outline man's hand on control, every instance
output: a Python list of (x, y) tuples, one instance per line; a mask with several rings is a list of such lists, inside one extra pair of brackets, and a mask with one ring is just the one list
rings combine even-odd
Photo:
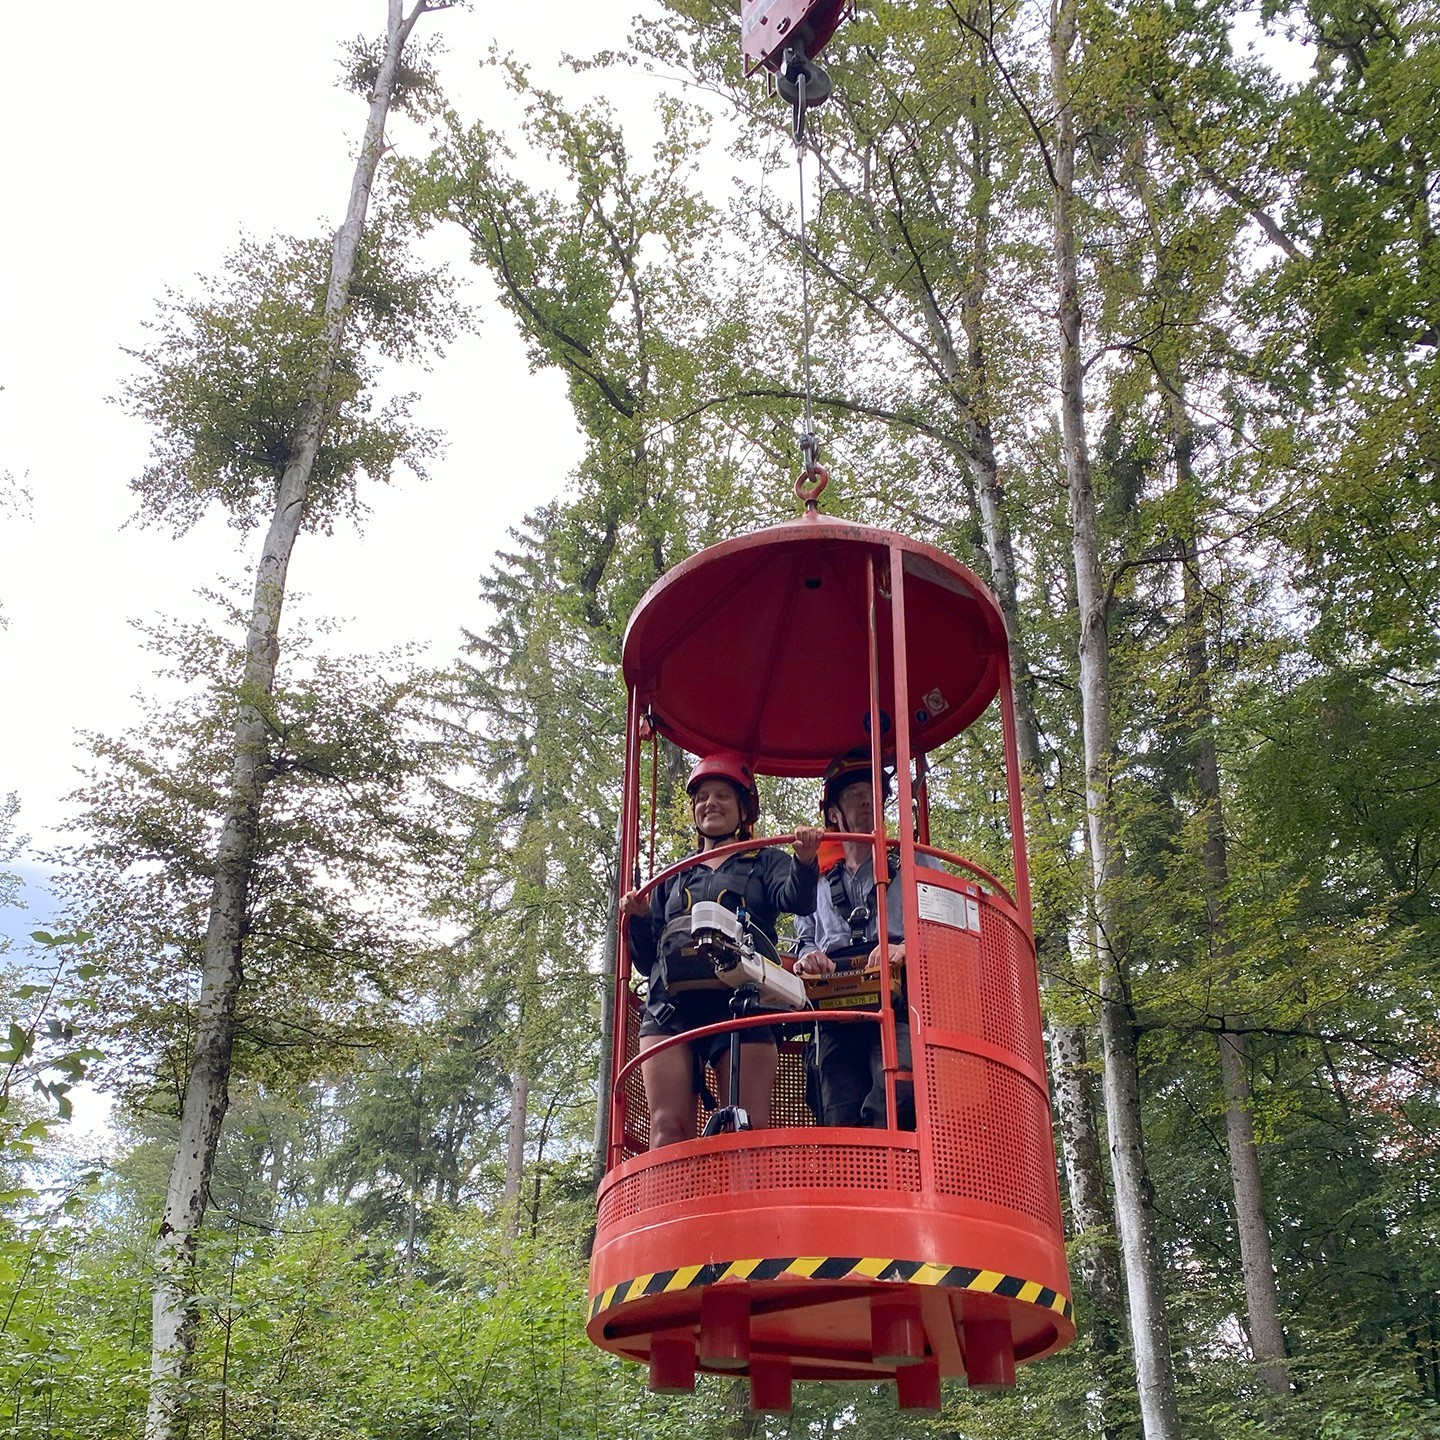
[(795, 965), (795, 973), (805, 976), (810, 975), (817, 976), (832, 973), (836, 970), (835, 962), (823, 950), (813, 949), (800, 956)]

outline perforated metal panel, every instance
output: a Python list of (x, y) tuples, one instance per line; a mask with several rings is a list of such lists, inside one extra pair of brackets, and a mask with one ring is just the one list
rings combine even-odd
[(875, 1146), (809, 1145), (725, 1151), (656, 1163), (610, 1188), (601, 1200), (599, 1219), (602, 1228), (656, 1207), (750, 1193), (822, 1188), (834, 1191), (917, 1192), (920, 1184), (918, 1158), (913, 1150)]
[(916, 997), (925, 1025), (979, 1038), (1014, 1054), (1043, 1073), (1044, 1065), (1034, 961), (1026, 936), (1009, 915), (980, 897), (981, 933), (930, 922), (921, 923), (921, 940), (929, 982), (927, 995)]
[[(911, 987), (924, 1041), (924, 1057), (916, 1051), (917, 1081), (927, 1096), (933, 1145), (936, 1194), (1008, 1207), (1058, 1230), (1060, 1223), (1048, 1096), (1022, 1067), (1044, 1074), (1033, 952), (1015, 919), (983, 895), (979, 897), (980, 931), (922, 920), (918, 934), (926, 980)], [(608, 1193), (601, 1209), (602, 1224), (658, 1205), (734, 1191), (834, 1186), (856, 1189), (919, 1189), (918, 1161), (913, 1151), (829, 1146), (768, 1150), (746, 1158), (742, 1171), (730, 1153), (656, 1166)], [(805, 1101), (804, 1038), (792, 1034), (781, 1043), (772, 1121), (775, 1127), (813, 1128), (816, 1122)], [(646, 1152), (650, 1122), (638, 1069), (627, 1083), (626, 1159)], [(1017, 1065), (942, 1043), (937, 1034), (974, 1039), (1016, 1058)], [(626, 1027), (627, 1058), (638, 1053), (640, 1002), (632, 996)], [(706, 1071), (711, 1093), (718, 1093), (714, 1073)], [(697, 1113), (697, 1134), (707, 1116), (702, 1106)]]
[[(1027, 937), (1009, 913), (985, 895), (978, 896), (979, 930), (926, 920), (920, 924), (920, 946), (924, 959), (924, 980), (913, 993), (922, 1024), (924, 1056), (915, 1056), (923, 1076), (933, 1148), (936, 1193), (1007, 1207), (1058, 1230), (1060, 1219), (1048, 1098), (1041, 1080), (1044, 1070), (1034, 957)], [(966, 1038), (979, 1042), (979, 1054), (965, 1047)]]
[(1051, 1227), (1061, 1225), (1054, 1168), (1048, 1099), (1027, 1077), (993, 1060), (932, 1045), (927, 1052), (927, 1082), (937, 1192), (1015, 1209)]
[(986, 1037), (1031, 1063), (1042, 1074), (1045, 1067), (1036, 969), (1033, 951), (1025, 934), (1008, 914), (982, 901), (981, 969), (983, 979), (982, 1006), (986, 1019)]

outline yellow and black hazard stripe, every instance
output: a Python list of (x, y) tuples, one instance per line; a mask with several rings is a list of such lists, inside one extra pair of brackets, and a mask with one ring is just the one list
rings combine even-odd
[(1069, 1321), (1073, 1315), (1070, 1298), (1036, 1282), (994, 1271), (889, 1258), (803, 1256), (799, 1257), (750, 1259), (683, 1267), (643, 1275), (610, 1287), (591, 1301), (590, 1318), (621, 1304), (648, 1296), (682, 1291), (732, 1281), (768, 1281), (788, 1279), (839, 1281), (860, 1279), (957, 1289), (1011, 1298), (1052, 1311)]

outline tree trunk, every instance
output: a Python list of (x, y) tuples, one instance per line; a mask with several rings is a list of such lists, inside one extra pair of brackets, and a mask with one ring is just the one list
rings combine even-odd
[[(1022, 626), (1013, 540), (989, 416), (989, 372), (984, 325), (984, 305), (990, 270), (990, 188), (977, 185), (972, 208), (972, 280), (962, 294), (960, 316), (966, 342), (964, 367), (967, 378), (965, 404), (967, 457), (975, 472), (977, 503), (991, 580), (1006, 626), (1015, 674), (1015, 716), (1026, 811), (1033, 820), (1047, 813), (1040, 731)], [(1106, 1194), (1084, 1027), (1061, 1024), (1052, 1017), (1048, 1023), (1055, 1110), (1065, 1164), (1072, 1218), (1080, 1239), (1078, 1256), (1090, 1303), (1090, 1339), (1097, 1357), (1116, 1354), (1123, 1324), (1121, 1286), (1111, 1207)], [(1042, 987), (1070, 970), (1069, 944), (1062, 925), (1036, 938)], [(979, 116), (969, 126), (972, 173), (989, 178), (989, 155)], [(1103, 1366), (1096, 1373), (1103, 1433), (1108, 1433), (1105, 1417), (1112, 1413)], [(943, 347), (940, 360), (948, 378), (959, 368), (958, 357)], [(938, 343), (949, 338), (931, 319), (932, 338)]]
[[(1105, 1357), (1118, 1351), (1123, 1316), (1119, 1263), (1114, 1241), (1113, 1215), (1105, 1186), (1084, 1027), (1064, 1024), (1051, 1017), (1048, 1023), (1054, 1103), (1066, 1169), (1067, 1191), (1079, 1240), (1078, 1257), (1090, 1302), (1090, 1338), (1097, 1354)], [(1010, 527), (1001, 506), (1002, 496), (990, 427), (983, 423), (976, 426), (977, 491), (992, 583), (1004, 616), (1016, 662), (1015, 717), (1027, 815), (1039, 817), (1046, 813), (1039, 726), (1030, 674), (1020, 637), (1019, 606)], [(1071, 968), (1068, 941), (1061, 931), (1036, 936), (1041, 986), (1047, 989)], [(1104, 1378), (1100, 1378), (1101, 1412), (1108, 1415), (1114, 1407), (1104, 1403)]]
[(193, 1268), (222, 1121), (227, 1109), (237, 1001), (243, 981), (248, 892), (255, 862), (263, 796), (273, 775), (264, 702), (273, 690), (280, 649), (280, 626), (290, 557), (304, 517), (310, 477), (326, 424), (328, 403), (347, 318), (349, 292), (373, 181), (384, 147), (384, 129), (401, 52), (418, 16), (436, 5), (420, 0), (406, 19), (399, 0), (388, 0), (387, 46), (370, 100), (370, 114), (355, 170), (346, 218), (335, 237), (325, 311), (325, 347), (295, 434), (291, 457), (278, 483), (274, 508), (257, 569), (246, 642), (241, 703), (235, 724), (230, 796), (218, 844), (196, 1015), (196, 1041), (181, 1107), (179, 1136), (154, 1252), (151, 1382), (145, 1429), (146, 1440), (173, 1440), (186, 1432), (183, 1385), (194, 1349), (196, 1316), (190, 1302)]
[(1085, 426), (1079, 290), (1073, 214), (1076, 132), (1069, 85), (1069, 58), (1076, 36), (1076, 0), (1054, 0), (1051, 18), (1051, 68), (1056, 116), (1054, 167), (1054, 244), (1058, 294), (1060, 403), (1080, 626), (1079, 663), (1085, 761), (1085, 785), (1093, 903), (1093, 936), (1099, 979), (1105, 1098), (1117, 1222), (1126, 1279), (1142, 1424), (1147, 1440), (1178, 1440), (1180, 1428), (1162, 1273), (1154, 1224), (1153, 1193), (1144, 1156), (1135, 1029), (1131, 1019), (1123, 948), (1113, 896), (1122, 867), (1109, 807), (1111, 728), (1105, 591), (1100, 568), (1097, 520)]
[[(520, 1213), (528, 1114), (529, 1080), (523, 1069), (523, 1052), (511, 1077), (510, 1112), (507, 1136), (507, 1149), (502, 1204), (505, 1217), (505, 1233), (511, 1241), (518, 1237), (520, 1229)], [(523, 1023), (522, 1019), (522, 1051), (523, 1047)]]
[[(1245, 1038), (1239, 1017), (1226, 1013), (1218, 1040), (1218, 1055), (1234, 1201), (1252, 1351), (1264, 1386), (1274, 1395), (1287, 1396), (1292, 1392), (1279, 1309), (1279, 1293), (1264, 1206), (1264, 1193), (1250, 1104), (1251, 1099)], [(1182, 537), (1182, 579), (1194, 779), (1205, 814), (1203, 858), (1208, 894), (1209, 930), (1217, 952), (1228, 958), (1234, 950), (1226, 932), (1223, 897), (1229, 882), (1227, 841), (1221, 793), (1198, 551), (1192, 534)], [(1180, 385), (1174, 381), (1169, 388), (1171, 427), (1175, 449), (1177, 484), (1185, 494), (1193, 490), (1193, 439)]]
[[(1115, 1245), (1113, 1215), (1105, 1185), (1084, 1026), (1063, 1024), (1051, 1016), (1048, 1021), (1054, 1106), (1060, 1135), (1072, 1218), (1080, 1241), (1077, 1255), (1090, 1303), (1090, 1340), (1098, 1357), (1117, 1353), (1123, 1321), (1119, 1259)], [(974, 435), (978, 498), (992, 584), (1004, 616), (1016, 665), (1015, 714), (1027, 815), (1038, 818), (1046, 813), (1039, 725), (1035, 709), (1032, 681), (1020, 636), (1019, 606), (1010, 527), (1001, 506), (1002, 493), (989, 424), (978, 424)], [(1071, 969), (1068, 940), (1062, 930), (1036, 936), (1041, 984), (1045, 990)], [(1106, 1384), (1103, 1374), (1096, 1374), (1102, 1417), (1115, 1408), (1105, 1400)], [(1109, 1433), (1102, 1418), (1102, 1433)]]

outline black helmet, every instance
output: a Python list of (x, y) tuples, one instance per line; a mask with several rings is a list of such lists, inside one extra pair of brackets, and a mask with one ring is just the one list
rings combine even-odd
[[(861, 746), (850, 750), (832, 760), (824, 772), (821, 809), (822, 817), (827, 817), (831, 806), (836, 804), (841, 793), (850, 785), (861, 780), (868, 781), (872, 779), (870, 747)], [(882, 766), (880, 789), (881, 803), (888, 799), (890, 792), (890, 775)]]

